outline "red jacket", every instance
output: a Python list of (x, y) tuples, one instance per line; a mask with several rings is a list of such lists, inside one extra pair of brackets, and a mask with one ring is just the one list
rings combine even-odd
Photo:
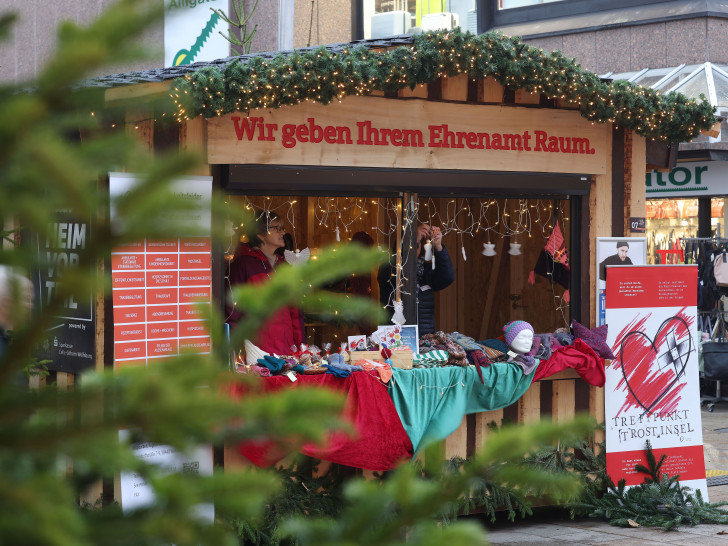
[[(275, 353), (279, 355), (291, 354), (291, 345), (299, 346), (305, 339), (302, 313), (297, 308), (287, 307), (280, 310), (261, 325), (255, 339), (251, 340), (256, 346), (269, 353)], [(274, 272), (274, 268), (261, 250), (253, 248), (248, 245), (240, 245), (230, 266), (229, 281), (231, 287), (246, 283), (257, 283), (266, 282)], [(233, 330), (244, 313), (244, 309), (233, 309), (229, 306), (226, 321)], [(277, 257), (276, 267), (283, 260), (283, 257)]]

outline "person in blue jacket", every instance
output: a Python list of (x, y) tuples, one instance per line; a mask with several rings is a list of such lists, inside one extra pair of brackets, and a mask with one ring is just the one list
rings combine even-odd
[[(437, 227), (432, 227), (427, 224), (419, 224), (417, 232), (417, 273), (418, 331), (419, 335), (436, 332), (435, 309), (435, 300), (434, 293), (451, 285), (454, 280), (454, 273), (453, 266), (448, 253), (442, 242), (442, 231)], [(395, 277), (392, 264), (380, 268), (378, 275), (378, 281), (380, 289), (380, 303), (392, 312)], [(432, 243), (432, 259), (425, 262), (426, 252), (425, 245), (428, 240)], [(436, 267), (432, 267), (433, 259)]]

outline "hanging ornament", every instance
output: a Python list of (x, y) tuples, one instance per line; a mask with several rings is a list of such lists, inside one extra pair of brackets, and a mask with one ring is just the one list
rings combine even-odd
[(464, 262), (465, 261), (467, 261), (467, 257), (466, 252), (464, 246), (461, 246), (461, 250)]
[(310, 248), (305, 248), (304, 250), (300, 250), (296, 249), (295, 252), (288, 250), (284, 250), (284, 258), (286, 262), (292, 265), (302, 265), (310, 259)]
[(392, 323), (399, 325), (405, 324), (406, 320), (403, 313), (403, 301), (395, 301), (393, 305), (394, 307), (394, 313), (391, 320)]
[(340, 231), (338, 225), (335, 229), (335, 233), (336, 241), (339, 242), (340, 242)]
[(432, 244), (430, 240), (427, 240), (424, 245), (425, 254), (424, 257), (424, 261), (428, 261), (432, 260), (433, 256), (432, 251)]
[(509, 254), (514, 256), (519, 255), (521, 255), (521, 249), (520, 251), (521, 244), (517, 243), (510, 243), (510, 248), (508, 252)]
[(492, 256), (496, 255), (495, 248), (495, 244), (489, 242), (487, 243), (483, 243), (483, 249), (482, 254), (486, 256)]

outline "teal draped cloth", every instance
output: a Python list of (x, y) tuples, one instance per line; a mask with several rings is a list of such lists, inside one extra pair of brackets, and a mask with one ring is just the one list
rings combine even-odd
[(525, 376), (521, 367), (514, 363), (504, 362), (481, 368), (484, 382), (482, 384), (474, 366), (462, 367), (455, 366), (406, 370), (394, 368), (389, 391), (406, 432), (410, 439), (416, 455), (427, 443), (444, 439), (457, 429), (466, 414), (495, 410), (511, 405), (523, 395), (531, 384), (535, 371)]

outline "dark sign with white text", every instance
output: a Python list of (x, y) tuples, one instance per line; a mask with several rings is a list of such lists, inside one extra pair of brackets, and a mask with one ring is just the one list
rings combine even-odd
[[(49, 330), (40, 358), (51, 360), (49, 368), (60, 372), (77, 373), (94, 366), (95, 356), (95, 323), (93, 290), (89, 287), (85, 292), (72, 294), (63, 298), (59, 312), (55, 313), (53, 325)], [(46, 265), (36, 273), (36, 301), (42, 313), (57, 297), (57, 291), (63, 282), (67, 272), (80, 266), (84, 261), (91, 228), (89, 220), (79, 220), (64, 211), (56, 214), (56, 222), (49, 226), (49, 238), (37, 237), (37, 249), (40, 261)]]

